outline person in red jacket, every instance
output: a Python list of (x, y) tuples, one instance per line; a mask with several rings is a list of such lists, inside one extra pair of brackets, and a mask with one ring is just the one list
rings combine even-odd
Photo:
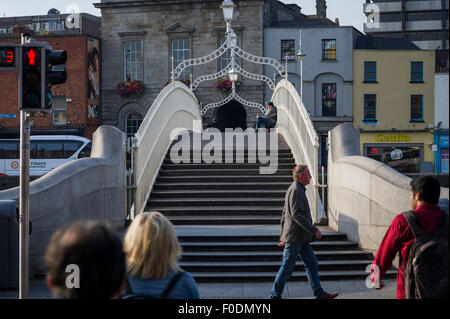
[[(399, 214), (394, 218), (385, 235), (379, 247), (373, 263), (371, 280), (376, 289), (381, 289), (384, 285), (382, 279), (387, 270), (392, 267), (392, 262), (399, 251), (401, 258), (401, 262), (398, 269), (397, 280), (397, 299), (405, 299), (404, 268), (408, 261), (409, 249), (415, 238), (406, 219), (403, 214)], [(418, 219), (423, 230), (429, 234), (432, 234), (440, 228), (444, 212), (440, 208), (437, 204), (440, 196), (440, 184), (438, 180), (431, 176), (421, 176), (411, 180), (410, 200), (411, 206)]]

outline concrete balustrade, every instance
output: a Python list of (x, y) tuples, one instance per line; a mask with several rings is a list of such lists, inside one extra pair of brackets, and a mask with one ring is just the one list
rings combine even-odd
[[(45, 274), (43, 257), (47, 245), (53, 233), (59, 228), (78, 220), (91, 219), (100, 219), (110, 221), (114, 227), (123, 227), (126, 214), (126, 202), (125, 139), (125, 134), (115, 127), (109, 126), (100, 126), (94, 133), (91, 157), (73, 161), (63, 165), (30, 183), (30, 219), (32, 223), (32, 233), (30, 237), (30, 275)], [(0, 200), (7, 199), (16, 200), (18, 208), (19, 202), (19, 186), (11, 189), (0, 192)]]
[(185, 130), (193, 130), (196, 123), (200, 131), (202, 127), (202, 119), (197, 99), (191, 90), (181, 82), (175, 81), (166, 86), (159, 94), (145, 117), (136, 135), (136, 139), (134, 145), (134, 164), (133, 173), (135, 181), (134, 188), (134, 205), (132, 209), (132, 216), (135, 216), (144, 210), (153, 185), (165, 156), (172, 142), (172, 138), (177, 138), (175, 133)]
[[(329, 132), (328, 173), (328, 212), (329, 226), (336, 231), (347, 233), (349, 239), (358, 243), (361, 248), (375, 253), (394, 217), (401, 212), (411, 209), (409, 200), (410, 182), (411, 178), (378, 161), (360, 155), (359, 131), (350, 124), (341, 124)], [(441, 198), (449, 199), (449, 188), (441, 188)]]

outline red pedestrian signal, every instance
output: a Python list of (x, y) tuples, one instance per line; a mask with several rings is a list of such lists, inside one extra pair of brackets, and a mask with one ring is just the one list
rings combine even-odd
[(36, 112), (45, 109), (45, 66), (43, 65), (42, 54), (45, 54), (45, 47), (36, 45), (31, 46), (23, 45), (21, 51), (22, 63), (20, 64), (19, 75), (19, 109), (28, 112)]
[(24, 60), (26, 66), (39, 66), (40, 58), (40, 51), (34, 48), (30, 48), (30, 49), (25, 50), (24, 58), (25, 62)]

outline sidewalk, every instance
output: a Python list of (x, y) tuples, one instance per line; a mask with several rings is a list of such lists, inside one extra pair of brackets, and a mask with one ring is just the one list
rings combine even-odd
[[(267, 299), (272, 283), (268, 282), (266, 283), (202, 283), (198, 284), (200, 295), (202, 299)], [(370, 289), (366, 288), (364, 281), (323, 281), (322, 286), (328, 292), (339, 292), (338, 299), (395, 299), (396, 293), (396, 279), (385, 280), (385, 287), (381, 290)], [(308, 282), (291, 282), (287, 281), (283, 297), (286, 299), (312, 299), (312, 292)], [(44, 277), (39, 279), (34, 279), (30, 281), (29, 299), (48, 299), (52, 298), (51, 294), (46, 285)], [(0, 299), (18, 299), (18, 289), (13, 290), (0, 290)]]

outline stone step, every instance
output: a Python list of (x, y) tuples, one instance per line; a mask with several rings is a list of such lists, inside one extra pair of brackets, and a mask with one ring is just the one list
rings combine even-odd
[(213, 182), (219, 184), (225, 182), (257, 182), (261, 183), (282, 182), (292, 182), (292, 176), (261, 175), (255, 176), (235, 176), (237, 175), (223, 176), (212, 175), (210, 176), (158, 176), (156, 183), (198, 183)]
[[(268, 163), (263, 164), (257, 163), (233, 163), (227, 164), (223, 163), (199, 164), (190, 163), (192, 164), (165, 164), (160, 168), (163, 170), (175, 170), (198, 169), (204, 170), (215, 169), (228, 169), (232, 170), (237, 169), (258, 169), (258, 171), (260, 167), (267, 167)], [(292, 171), (295, 166), (295, 163), (278, 163), (278, 169), (287, 169)]]
[[(243, 229), (242, 234), (226, 235), (217, 235), (213, 234), (203, 235), (178, 235), (178, 238), (181, 244), (188, 243), (203, 243), (208, 241), (211, 242), (253, 242), (266, 241), (273, 242), (278, 241), (279, 237), (278, 235), (247, 235), (245, 229)], [(322, 231), (322, 237), (319, 241), (328, 241), (332, 240), (347, 241), (347, 235), (343, 233)]]
[(175, 198), (161, 199), (150, 199), (147, 203), (147, 207), (183, 207), (187, 210), (193, 206), (197, 207), (210, 206), (223, 206), (223, 208), (239, 206), (243, 208), (250, 206), (278, 206), (282, 208), (284, 204), (284, 197), (272, 198), (240, 198), (242, 199), (234, 198), (213, 198), (185, 198), (179, 199)]
[[(165, 158), (162, 165), (166, 165), (191, 164), (225, 164), (230, 165), (247, 164), (251, 164), (268, 165), (267, 159), (264, 160), (264, 163), (261, 163), (258, 159), (255, 163), (251, 161), (250, 162), (244, 158), (244, 162), (233, 159), (230, 163), (226, 163), (224, 159), (217, 161), (208, 162), (201, 161), (201, 163), (196, 162), (195, 163), (193, 159), (188, 158), (184, 160), (178, 159), (180, 160), (173, 161), (169, 158)], [(286, 164), (295, 165), (295, 159), (286, 157), (282, 157), (277, 160), (278, 164)]]
[(150, 194), (152, 199), (159, 199), (164, 198), (168, 199), (175, 198), (229, 198), (245, 198), (250, 197), (257, 198), (255, 197), (272, 198), (284, 198), (286, 192), (282, 190), (226, 190), (192, 190), (186, 191), (185, 188), (181, 190), (162, 190), (154, 191)]
[(187, 190), (185, 189), (194, 190), (256, 190), (280, 190), (284, 192), (288, 189), (292, 182), (292, 180), (288, 182), (259, 183), (257, 182), (225, 182), (219, 183), (208, 181), (210, 182), (197, 182), (193, 181), (189, 182), (169, 182), (157, 181), (154, 186), (153, 191), (166, 190)]
[[(281, 259), (278, 261), (225, 261), (220, 262), (216, 261), (198, 262), (192, 262), (184, 261), (180, 262), (180, 266), (185, 270), (191, 272), (209, 272), (213, 270), (216, 272), (253, 272), (257, 273), (262, 272), (272, 272), (276, 273), (280, 267), (281, 263)], [(366, 267), (371, 264), (371, 260), (318, 260), (319, 271), (335, 271), (360, 270), (365, 271)], [(305, 264), (300, 260), (298, 260), (295, 266), (295, 271), (305, 271)]]
[[(281, 248), (276, 251), (222, 251), (218, 252), (204, 251), (183, 251), (181, 260), (184, 261), (240, 261), (281, 261), (283, 255), (283, 251)], [(373, 257), (370, 253), (360, 250), (353, 250), (349, 249), (347, 250), (319, 250), (314, 252), (318, 260), (368, 260), (369, 262), (373, 261)]]
[[(272, 242), (215, 242), (193, 243), (182, 243), (183, 251), (187, 252), (202, 251), (200, 252), (211, 251), (229, 251), (278, 251), (282, 251), (282, 248), (277, 246), (278, 241), (274, 241)], [(311, 242), (311, 247), (315, 250), (341, 250), (356, 249), (359, 247), (356, 243), (348, 241), (338, 241), (334, 240), (332, 241), (317, 241)]]
[[(273, 282), (277, 272), (191, 272), (191, 274), (197, 282), (201, 283), (208, 282), (214, 283), (235, 282)], [(362, 270), (345, 270), (343, 271), (320, 271), (320, 277), (321, 281), (334, 280), (365, 280), (369, 275), (369, 273)], [(305, 272), (298, 271), (294, 271), (288, 281), (307, 281), (307, 277)], [(384, 278), (388, 279), (395, 278), (397, 273), (395, 270), (388, 270), (385, 275)], [(267, 295), (270, 294), (268, 290)]]
[(243, 218), (247, 219), (255, 218), (259, 216), (271, 217), (277, 219), (279, 224), (281, 218), (282, 206), (268, 207), (261, 206), (241, 207), (243, 206), (235, 207), (197, 206), (192, 206), (188, 209), (184, 206), (172, 207), (151, 205), (153, 204), (147, 202), (146, 211), (159, 211), (170, 219), (189, 219), (193, 221), (197, 218), (200, 225), (205, 219), (211, 218), (214, 219), (218, 218), (222, 220), (226, 217), (230, 219), (235, 218)]
[[(159, 172), (159, 177), (178, 176), (240, 176), (253, 177), (262, 175), (259, 168), (257, 169), (191, 169), (175, 170), (171, 170), (161, 169)], [(274, 173), (278, 176), (287, 176), (292, 179), (292, 169), (282, 169), (278, 168)]]
[(239, 216), (230, 216), (226, 218), (222, 215), (191, 215), (187, 216), (167, 216), (173, 225), (280, 225), (280, 216), (275, 217), (263, 215)]

